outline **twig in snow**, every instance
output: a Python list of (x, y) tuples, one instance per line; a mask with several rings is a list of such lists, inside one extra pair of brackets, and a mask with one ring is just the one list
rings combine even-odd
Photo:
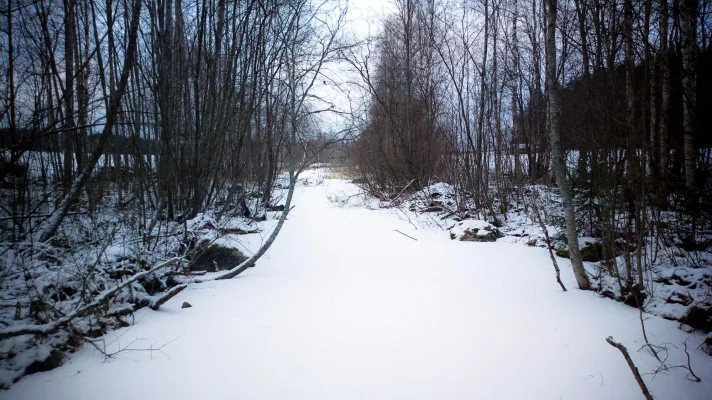
[(667, 361), (667, 347), (656, 346), (666, 351), (666, 355), (657, 370), (653, 373), (656, 374), (662, 371), (666, 371), (678, 368), (684, 369), (688, 371), (687, 379), (694, 382), (701, 382), (701, 378), (698, 377), (694, 372), (691, 367), (691, 362), (689, 353), (687, 347), (687, 339), (683, 342), (683, 351), (685, 352), (687, 360), (687, 365), (666, 365), (664, 361)]
[[(646, 331), (645, 326), (643, 314), (643, 309), (642, 305), (638, 304), (639, 314), (639, 318), (641, 323), (641, 327), (644, 339), (647, 346), (651, 351), (657, 360), (664, 365), (664, 362), (660, 358), (658, 354), (653, 345), (649, 342)], [(634, 299), (635, 297), (637, 304), (638, 302), (638, 297), (634, 293)]]
[(701, 379), (693, 372), (691, 368), (690, 357), (687, 347), (687, 338), (683, 343), (684, 347), (684, 351), (686, 355), (687, 359), (687, 365), (685, 368), (687, 369), (694, 379), (690, 379), (697, 382), (701, 382)]
[(415, 180), (416, 179), (412, 179), (394, 198), (389, 201), (388, 205), (385, 206), (385, 208), (390, 207), (396, 199), (398, 199), (406, 190)]
[(100, 340), (103, 342), (103, 348), (98, 346), (95, 342), (91, 341), (90, 342), (95, 348), (104, 355), (105, 359), (112, 358), (117, 355), (121, 353), (130, 352), (150, 352), (151, 359), (153, 356), (153, 352), (155, 351), (159, 352), (169, 359), (171, 359), (163, 350), (165, 347), (181, 338), (185, 332), (184, 330), (179, 336), (163, 344), (158, 347), (154, 347), (156, 343), (152, 343), (148, 348), (130, 348), (133, 344), (139, 341), (146, 340), (142, 338), (137, 338), (130, 342), (126, 347), (122, 348), (120, 347), (117, 351), (110, 353), (106, 351), (106, 345), (103, 339)]
[(567, 291), (567, 290), (560, 278), (560, 269), (556, 260), (553, 250), (550, 237), (548, 231), (541, 215), (541, 213), (537, 203), (537, 199), (535, 199), (533, 194), (530, 200), (530, 205), (533, 211), (536, 220), (539, 224), (544, 234), (547, 246), (548, 251), (554, 267), (556, 275), (556, 279), (563, 291)]
[(399, 230), (394, 229), (394, 231), (395, 231), (415, 241), (417, 241), (417, 239), (410, 236), (404, 233), (399, 231)]
[(653, 397), (649, 391), (642, 378), (637, 368), (633, 362), (625, 346), (620, 343), (614, 341), (611, 335), (606, 340), (610, 345), (618, 349), (623, 355), (637, 382), (640, 387), (643, 394), (647, 400), (653, 400)]
[(403, 210), (399, 208), (401, 207), (397, 207), (395, 208), (396, 214), (400, 217), (401, 212), (405, 218), (415, 230), (418, 230), (418, 226), (415, 225), (411, 219), (409, 214), (407, 210)]

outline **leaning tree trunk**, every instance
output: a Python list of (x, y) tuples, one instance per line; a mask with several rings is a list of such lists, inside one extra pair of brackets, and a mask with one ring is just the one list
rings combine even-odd
[[(267, 251), (275, 240), (282, 228), (292, 207), (291, 204), (297, 181), (298, 173), (296, 166), (297, 138), (297, 109), (294, 88), (291, 88), (290, 119), (289, 154), (290, 154), (289, 169), (289, 187), (286, 199), (284, 210), (271, 234), (265, 242), (255, 254), (237, 266), (213, 279), (218, 280), (232, 279), (254, 265)], [(296, 74), (294, 71), (294, 65), (290, 65), (291, 71), (290, 79), (294, 82)]]
[(548, 22), (546, 35), (547, 73), (546, 78), (549, 102), (548, 107), (549, 131), (551, 150), (552, 165), (555, 175), (557, 184), (560, 190), (563, 205), (567, 237), (571, 262), (579, 288), (583, 290), (590, 290), (590, 284), (583, 265), (578, 244), (578, 235), (576, 229), (574, 211), (572, 199), (572, 191), (566, 175), (566, 169), (560, 134), (560, 98), (557, 79), (556, 36), (557, 0), (547, 0), (549, 6), (548, 15)]

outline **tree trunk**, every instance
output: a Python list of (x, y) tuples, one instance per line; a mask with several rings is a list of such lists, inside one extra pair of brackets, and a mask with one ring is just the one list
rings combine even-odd
[(684, 134), (683, 138), (684, 150), (685, 180), (688, 204), (694, 206), (697, 202), (695, 188), (696, 158), (696, 149), (694, 140), (696, 96), (696, 50), (697, 46), (696, 35), (698, 0), (683, 0), (681, 6), (682, 59), (683, 63), (683, 121)]
[(10, 113), (9, 118), (9, 127), (11, 140), (15, 138), (16, 120), (15, 87), (14, 70), (14, 50), (13, 27), (13, 0), (7, 0), (7, 19), (8, 67), (9, 93), (9, 109)]
[(78, 115), (79, 130), (74, 134), (74, 142), (77, 165), (77, 170), (83, 170), (86, 154), (86, 148), (87, 126), (89, 122), (88, 114), (89, 110), (90, 59), (90, 48), (89, 44), (90, 38), (88, 8), (86, 2), (81, 9), (83, 21), (83, 40), (79, 47), (79, 37), (76, 37), (75, 58), (78, 69), (77, 73), (78, 77), (76, 80)]
[(521, 165), (520, 145), (522, 142), (523, 129), (519, 129), (522, 115), (519, 111), (520, 98), (519, 93), (520, 76), (519, 51), (519, 44), (517, 32), (517, 26), (519, 14), (518, 4), (518, 0), (514, 0), (512, 19), (512, 60), (514, 65), (512, 67), (513, 71), (512, 84), (511, 112), (512, 118), (512, 148), (514, 159), (514, 178), (515, 184), (521, 183), (522, 176)]
[(65, 84), (63, 98), (65, 111), (62, 136), (64, 148), (63, 171), (63, 186), (65, 195), (69, 192), (72, 184), (73, 160), (73, 156), (72, 152), (74, 131), (75, 127), (74, 120), (74, 44), (75, 21), (74, 12), (75, 7), (74, 0), (64, 0), (64, 30)]
[(548, 6), (548, 16), (546, 36), (547, 74), (548, 97), (549, 101), (548, 108), (549, 116), (549, 130), (552, 164), (558, 186), (560, 190), (563, 205), (566, 229), (566, 233), (572, 265), (579, 288), (583, 290), (590, 290), (590, 284), (581, 257), (578, 242), (578, 237), (572, 200), (572, 191), (566, 175), (566, 167), (560, 134), (560, 98), (557, 77), (556, 30), (557, 10), (557, 0), (547, 0)]
[(659, 32), (660, 42), (660, 74), (661, 96), (659, 131), (660, 148), (659, 163), (659, 173), (660, 181), (658, 199), (658, 206), (666, 210), (668, 202), (670, 157), (669, 156), (669, 120), (670, 86), (669, 51), (668, 44), (668, 20), (669, 16), (667, 0), (660, 0)]

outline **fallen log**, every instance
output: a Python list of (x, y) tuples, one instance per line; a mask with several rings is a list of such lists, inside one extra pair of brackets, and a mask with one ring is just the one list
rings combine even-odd
[(153, 301), (150, 307), (152, 310), (157, 311), (161, 305), (165, 303), (173, 297), (185, 289), (188, 286), (184, 284), (183, 285), (179, 285), (172, 288), (169, 291), (159, 298)]
[(73, 320), (86, 314), (108, 303), (108, 301), (122, 290), (138, 280), (156, 272), (160, 269), (177, 263), (186, 262), (182, 257), (175, 257), (161, 263), (146, 271), (134, 275), (119, 285), (113, 288), (106, 290), (97, 296), (94, 301), (57, 320), (50, 323), (34, 325), (26, 325), (14, 326), (0, 330), (0, 341), (11, 337), (28, 334), (40, 334), (47, 335), (55, 332)]

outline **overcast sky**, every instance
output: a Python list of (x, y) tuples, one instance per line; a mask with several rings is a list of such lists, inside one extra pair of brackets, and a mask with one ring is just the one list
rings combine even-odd
[(348, 14), (346, 30), (355, 34), (363, 38), (367, 36), (370, 30), (374, 31), (379, 29), (382, 17), (395, 11), (395, 4), (393, 0), (348, 0)]
[[(394, 12), (396, 10), (394, 0), (340, 0), (342, 5), (348, 5), (345, 22), (342, 28), (343, 38), (349, 41), (362, 41), (373, 35), (377, 35), (381, 28), (383, 17)], [(358, 93), (353, 86), (349, 86), (349, 82), (361, 79), (356, 75), (349, 72), (350, 68), (346, 62), (329, 65), (324, 78), (320, 80), (313, 90), (314, 94), (334, 104), (336, 108), (342, 111), (346, 111), (358, 105), (363, 111), (363, 93)], [(320, 116), (322, 132), (335, 132), (340, 130), (344, 127), (345, 121), (343, 116), (327, 113)], [(343, 91), (350, 91), (348, 95)]]

